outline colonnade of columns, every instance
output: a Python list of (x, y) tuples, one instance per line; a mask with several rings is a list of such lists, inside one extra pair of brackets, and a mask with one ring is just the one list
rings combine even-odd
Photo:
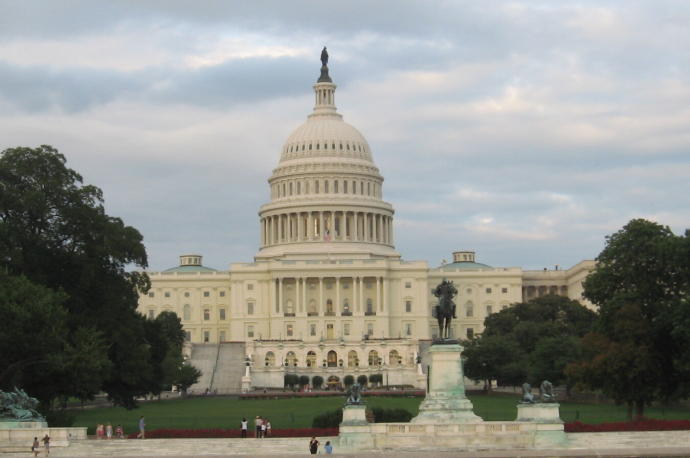
[[(388, 299), (388, 279), (379, 276), (351, 277), (325, 276), (327, 277), (288, 277), (273, 279), (274, 284), (272, 290), (272, 301), (273, 306), (271, 313), (290, 316), (355, 316), (374, 315), (385, 312), (384, 305)], [(294, 293), (286, 293), (286, 285), (294, 286)], [(352, 288), (352, 292), (344, 293), (343, 289), (344, 284)], [(367, 284), (371, 284), (375, 291), (365, 292)], [(331, 287), (324, 292), (327, 281)], [(311, 284), (317, 291), (309, 292)], [(309, 307), (313, 300), (314, 309)]]
[(317, 241), (338, 241), (369, 242), (393, 245), (393, 230), (392, 217), (384, 214), (369, 212), (341, 211), (311, 211), (307, 212), (295, 212), (262, 217), (261, 222), (261, 247), (283, 243)]

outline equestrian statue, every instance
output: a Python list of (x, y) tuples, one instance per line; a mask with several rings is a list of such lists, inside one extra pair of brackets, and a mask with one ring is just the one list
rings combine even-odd
[(450, 338), (451, 320), (456, 318), (456, 306), (452, 299), (457, 295), (457, 290), (452, 281), (444, 279), (439, 285), (434, 288), (433, 293), (438, 299), (438, 305), (433, 308), (433, 315), (438, 319), (439, 333), (439, 339), (446, 339)]

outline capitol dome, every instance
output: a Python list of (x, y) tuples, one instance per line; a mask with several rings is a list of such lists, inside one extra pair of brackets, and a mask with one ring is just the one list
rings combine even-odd
[(382, 199), (383, 178), (374, 163), (370, 146), (364, 137), (356, 128), (345, 122), (335, 106), (334, 97), (336, 86), (330, 79), (327, 65), (323, 63), (321, 76), (314, 86), (315, 102), (313, 111), (304, 123), (292, 132), (282, 147), (280, 160), (268, 181), (271, 189), (271, 202), (262, 206), (259, 213), (261, 220), (261, 249), (255, 258), (263, 259), (311, 257), (324, 254), (349, 258), (400, 257), (393, 247), (393, 207)]

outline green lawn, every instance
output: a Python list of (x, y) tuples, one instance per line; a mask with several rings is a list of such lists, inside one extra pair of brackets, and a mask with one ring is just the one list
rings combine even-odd
[[(238, 428), (241, 418), (253, 419), (257, 415), (268, 417), (274, 429), (310, 427), (312, 418), (319, 413), (341, 407), (345, 397), (302, 398), (269, 400), (242, 400), (220, 397), (202, 397), (141, 403), (140, 408), (130, 411), (116, 407), (75, 410), (76, 416), (75, 426), (87, 426), (90, 434), (94, 434), (95, 424), (102, 423), (122, 424), (127, 433), (136, 432), (139, 415), (145, 416), (148, 429), (169, 428), (193, 429), (214, 428)], [(567, 422), (577, 419), (588, 424), (626, 420), (626, 407), (601, 404), (564, 403), (560, 405), (561, 418)], [(471, 395), (475, 413), (485, 420), (515, 420), (517, 413), (516, 404), (520, 396), (490, 395)], [(366, 400), (368, 406), (389, 408), (396, 407), (404, 408), (416, 415), (421, 398), (370, 398)], [(660, 408), (656, 407), (647, 409), (647, 417), (667, 419), (690, 419), (690, 407)]]

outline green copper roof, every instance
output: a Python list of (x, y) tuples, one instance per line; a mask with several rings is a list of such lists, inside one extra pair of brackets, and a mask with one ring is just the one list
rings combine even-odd
[(205, 272), (212, 272), (218, 270), (207, 267), (196, 265), (186, 265), (184, 266), (179, 266), (164, 270), (163, 272), (175, 272), (184, 273)]
[(452, 269), (471, 270), (490, 269), (494, 268), (490, 266), (482, 263), (471, 262), (467, 261), (461, 262), (455, 262), (448, 264), (443, 265), (438, 268), (443, 269)]

